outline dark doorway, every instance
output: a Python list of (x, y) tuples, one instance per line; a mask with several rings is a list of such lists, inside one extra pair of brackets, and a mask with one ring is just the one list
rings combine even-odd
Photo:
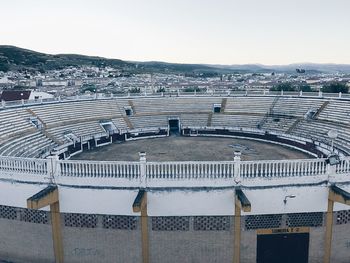
[(169, 130), (170, 134), (179, 134), (180, 129), (179, 124), (179, 120), (177, 119), (170, 119), (169, 122)]
[(260, 235), (257, 236), (257, 263), (308, 263), (309, 237), (309, 233), (297, 233), (295, 234), (282, 234)]
[(125, 114), (128, 116), (132, 116), (133, 114), (132, 109), (130, 108), (126, 108), (125, 110)]
[(221, 106), (214, 106), (213, 108), (213, 112), (216, 113), (220, 113), (221, 111)]

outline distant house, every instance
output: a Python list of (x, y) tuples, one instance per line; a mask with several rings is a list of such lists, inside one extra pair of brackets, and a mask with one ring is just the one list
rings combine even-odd
[(53, 98), (54, 96), (50, 94), (45, 92), (41, 92), (29, 90), (5, 90), (1, 93), (0, 97), (0, 101), (18, 101), (23, 99), (24, 100), (37, 100), (42, 99)]

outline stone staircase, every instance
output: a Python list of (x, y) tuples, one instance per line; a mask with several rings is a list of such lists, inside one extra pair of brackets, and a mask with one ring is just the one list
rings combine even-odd
[(35, 112), (28, 108), (27, 107), (26, 111), (31, 114), (31, 115), (39, 120), (42, 124), (45, 130), (47, 126), (46, 124)]
[(291, 133), (298, 125), (301, 121), (301, 119), (296, 119), (292, 125), (286, 132), (287, 134), (291, 134)]
[(123, 118), (125, 122), (126, 123), (128, 128), (130, 129), (134, 129), (133, 125), (127, 116), (123, 116)]
[(325, 101), (317, 111), (314, 117), (314, 118), (318, 118), (318, 117), (320, 114), (327, 106), (330, 102), (328, 101), (329, 100)]
[(207, 123), (207, 127), (210, 127), (211, 126), (213, 113), (211, 111), (208, 115)]
[(220, 112), (223, 113), (225, 112), (225, 110), (227, 103), (227, 98), (223, 98), (221, 104), (221, 108)]
[(128, 105), (132, 108), (133, 114), (136, 114), (136, 111), (132, 100), (128, 100)]

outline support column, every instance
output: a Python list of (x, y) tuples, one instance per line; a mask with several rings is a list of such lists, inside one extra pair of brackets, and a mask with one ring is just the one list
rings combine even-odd
[(241, 234), (241, 209), (245, 212), (250, 212), (251, 210), (251, 204), (247, 197), (246, 196), (240, 188), (236, 188), (235, 193), (234, 201), (235, 205), (234, 226), (234, 250), (233, 263), (240, 263), (240, 254)]
[(340, 188), (333, 184), (329, 187), (328, 204), (326, 218), (326, 229), (324, 255), (324, 263), (330, 263), (331, 255), (332, 241), (333, 219), (333, 214), (334, 202), (336, 202), (341, 203), (346, 205), (350, 205), (350, 193)]
[(134, 201), (133, 206), (133, 212), (141, 212), (141, 233), (142, 253), (142, 262), (145, 263), (149, 263), (149, 248), (148, 227), (148, 223), (147, 202), (147, 193), (144, 189), (140, 190), (139, 191)]
[(142, 249), (143, 263), (148, 263), (149, 261), (149, 248), (148, 229), (148, 223), (147, 204), (147, 195), (146, 193), (144, 199), (145, 204), (141, 207), (141, 223), (142, 241)]
[(233, 263), (239, 263), (240, 261), (240, 252), (241, 232), (241, 208), (240, 203), (238, 199), (237, 195), (235, 195), (235, 206), (234, 225), (234, 256)]
[(327, 211), (326, 216), (326, 231), (325, 244), (324, 263), (330, 263), (331, 252), (332, 242), (332, 238), (333, 218), (333, 212), (334, 202), (331, 197), (332, 193), (331, 189), (329, 192)]
[(27, 207), (30, 209), (35, 209), (37, 210), (46, 206), (50, 206), (52, 233), (53, 246), (54, 250), (55, 260), (56, 263), (63, 263), (64, 261), (63, 245), (62, 241), (61, 230), (60, 215), (59, 202), (58, 187), (55, 185), (49, 185), (44, 189), (27, 199)]
[(56, 202), (50, 205), (50, 207), (51, 219), (53, 240), (53, 244), (55, 257), (56, 263), (64, 263), (63, 245), (61, 233), (61, 226), (60, 213), (59, 202)]

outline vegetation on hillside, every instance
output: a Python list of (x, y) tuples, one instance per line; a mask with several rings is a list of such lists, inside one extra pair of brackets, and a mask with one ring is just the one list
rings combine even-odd
[(57, 70), (69, 67), (91, 66), (102, 67), (108, 66), (120, 70), (123, 76), (127, 76), (131, 74), (146, 73), (184, 73), (196, 77), (208, 77), (217, 76), (218, 72), (231, 71), (198, 64), (185, 64), (156, 62), (129, 62), (117, 59), (109, 59), (101, 57), (70, 54), (65, 54), (51, 55), (11, 46), (0, 45), (0, 70), (5, 72), (10, 70), (27, 71), (38, 71), (43, 73), (48, 70)]
[(340, 92), (345, 93), (349, 93), (349, 88), (345, 83), (337, 82), (334, 82), (326, 84), (322, 87), (322, 91), (326, 93), (338, 93)]
[(293, 91), (297, 92), (300, 91), (307, 92), (311, 92), (312, 90), (310, 85), (306, 84), (293, 84), (289, 82), (285, 82), (287, 83), (280, 83), (276, 85), (269, 89), (272, 91)]

